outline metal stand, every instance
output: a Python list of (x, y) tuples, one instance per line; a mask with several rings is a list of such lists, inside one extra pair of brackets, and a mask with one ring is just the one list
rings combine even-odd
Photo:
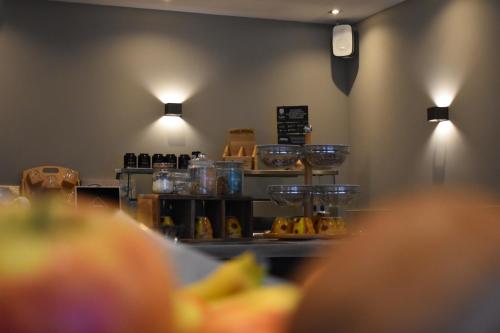
[[(312, 193), (309, 193), (306, 198), (304, 204), (304, 216), (310, 218), (314, 217), (313, 216), (313, 197)], [(304, 184), (307, 185), (312, 185), (313, 183), (313, 172), (312, 168), (307, 161), (304, 161)]]
[[(304, 167), (304, 185), (313, 185), (313, 170), (310, 164), (304, 159), (303, 163)], [(313, 196), (310, 192), (304, 202), (304, 216), (312, 219), (313, 215)], [(305, 136), (305, 144), (312, 144), (312, 128), (309, 127), (304, 130), (306, 131)]]

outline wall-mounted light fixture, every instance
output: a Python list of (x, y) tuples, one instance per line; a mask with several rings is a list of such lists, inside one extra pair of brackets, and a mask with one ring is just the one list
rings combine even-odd
[(171, 116), (182, 117), (182, 104), (180, 103), (168, 103), (166, 104), (165, 105), (165, 116)]
[(431, 107), (427, 109), (427, 120), (430, 122), (439, 122), (448, 121), (449, 119), (449, 108), (447, 107)]

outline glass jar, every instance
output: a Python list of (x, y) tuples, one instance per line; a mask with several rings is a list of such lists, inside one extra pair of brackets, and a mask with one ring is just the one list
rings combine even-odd
[(137, 156), (133, 153), (126, 153), (124, 156), (124, 168), (136, 168), (137, 166)]
[(243, 162), (237, 161), (226, 161), (222, 162), (216, 162), (217, 176), (217, 194), (221, 196), (241, 196), (243, 191), (243, 181), (244, 175)]
[(153, 175), (153, 184), (152, 189), (153, 193), (160, 194), (169, 194), (173, 192), (174, 188), (174, 184), (170, 176), (170, 172), (166, 169), (155, 169)]
[(170, 178), (173, 182), (173, 192), (180, 195), (187, 195), (191, 194), (191, 188), (190, 175), (187, 170), (181, 171), (182, 170), (178, 170), (174, 172), (170, 172)]
[(174, 154), (167, 154), (165, 155), (164, 156), (164, 162), (169, 164), (171, 168), (176, 169), (177, 167), (177, 156)]
[(145, 153), (141, 153), (138, 158), (138, 167), (141, 168), (151, 168), (151, 158), (149, 154)]
[(206, 159), (204, 155), (200, 154), (198, 158), (191, 160), (189, 164), (189, 173), (191, 180), (191, 194), (196, 195), (203, 195), (216, 196), (216, 169), (213, 161)]
[(188, 169), (189, 163), (189, 162), (191, 159), (191, 157), (189, 155), (185, 154), (181, 154), (178, 159), (178, 168), (181, 169)]

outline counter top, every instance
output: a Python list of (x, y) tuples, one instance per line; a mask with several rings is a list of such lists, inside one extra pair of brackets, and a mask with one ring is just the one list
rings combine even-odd
[(249, 250), (254, 253), (259, 257), (270, 258), (296, 258), (319, 257), (323, 256), (319, 249), (334, 244), (339, 244), (348, 240), (314, 240), (292, 241), (269, 240), (263, 239), (255, 239), (257, 240), (222, 242), (186, 242), (190, 247), (201, 252), (217, 258), (230, 258), (238, 255)]

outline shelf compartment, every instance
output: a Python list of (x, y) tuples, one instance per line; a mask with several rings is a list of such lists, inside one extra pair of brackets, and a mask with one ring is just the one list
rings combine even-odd
[(224, 231), (225, 229), (225, 221), (228, 216), (233, 216), (237, 218), (242, 228), (242, 234), (243, 238), (252, 238), (253, 234), (253, 205), (251, 200), (236, 200), (228, 199), (224, 201)]
[(237, 217), (242, 227), (242, 236), (248, 238), (252, 237), (253, 231), (253, 213), (252, 198), (246, 197), (213, 197), (165, 195), (149, 194), (147, 195), (139, 195), (140, 209), (142, 213), (140, 222), (159, 230), (160, 218), (164, 216), (171, 216), (179, 230), (178, 237), (182, 239), (194, 239), (195, 235), (195, 225), (197, 216), (205, 216), (209, 218), (214, 232), (214, 238), (219, 239), (226, 239), (225, 226), (225, 222), (226, 216), (233, 216)]

